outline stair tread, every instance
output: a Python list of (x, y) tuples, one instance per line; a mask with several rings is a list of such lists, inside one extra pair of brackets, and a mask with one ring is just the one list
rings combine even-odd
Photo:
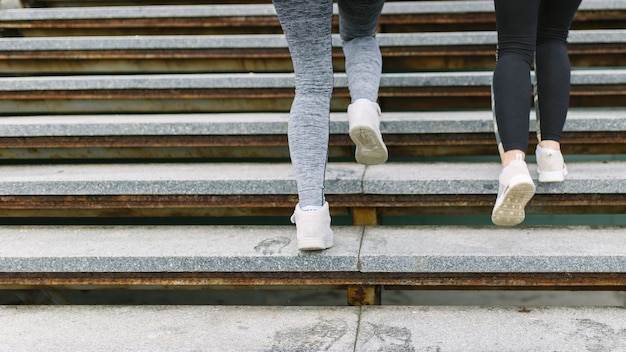
[[(6, 92), (23, 91), (78, 90), (118, 90), (144, 89), (148, 90), (169, 89), (226, 89), (248, 88), (252, 89), (265, 88), (293, 88), (293, 74), (287, 73), (234, 73), (230, 74), (219, 73), (215, 74), (162, 74), (59, 76), (40, 77), (36, 76), (24, 77), (0, 77), (0, 91)], [(457, 86), (490, 86), (493, 71), (477, 71), (475, 72), (420, 72), (398, 73), (382, 73), (380, 87), (434, 87)], [(613, 69), (572, 69), (572, 85), (599, 84), (626, 84), (626, 69), (617, 68)], [(343, 73), (335, 73), (335, 87), (347, 87), (347, 76)]]
[(4, 346), (10, 351), (109, 351), (113, 350), (136, 351), (241, 351), (294, 350), (361, 351), (384, 350), (452, 350), (475, 351), (498, 350), (525, 351), (530, 350), (578, 350), (599, 349), (613, 350), (626, 343), (626, 323), (623, 317), (623, 307), (527, 307), (434, 306), (298, 307), (217, 306), (196, 306), (0, 306), (0, 322), (4, 327), (0, 333)]
[[(91, 136), (188, 135), (286, 135), (289, 113), (251, 113), (215, 113), (211, 114), (193, 113), (182, 114), (86, 115), (72, 115), (6, 116), (0, 119), (0, 136), (5, 137)], [(447, 111), (383, 112), (381, 119), (381, 132), (399, 134), (449, 133), (493, 133), (493, 115), (491, 110), (469, 110), (467, 111)], [(613, 108), (573, 108), (569, 110), (564, 130), (585, 132), (598, 131), (626, 131), (626, 109), (619, 107)], [(345, 134), (348, 129), (347, 117), (345, 113), (331, 113), (330, 134)], [(529, 131), (534, 131), (535, 114), (531, 111)]]
[(294, 226), (120, 226), (2, 226), (3, 245), (0, 249), (0, 271), (7, 275), (27, 272), (72, 273), (122, 273), (129, 272), (158, 273), (162, 272), (175, 273), (209, 272), (242, 273), (318, 272), (323, 273), (339, 272), (384, 273), (428, 273), (442, 276), (451, 273), (509, 273), (513, 276), (525, 273), (626, 273), (626, 245), (623, 240), (623, 229), (619, 227), (549, 226), (506, 228), (491, 226), (392, 226), (376, 227), (334, 226), (336, 246), (321, 252), (302, 252), (297, 249)]
[(372, 227), (366, 228), (360, 255), (360, 267), (363, 272), (430, 272), (435, 273), (468, 272), (475, 270), (481, 272), (506, 272), (510, 273), (533, 272), (597, 272), (626, 271), (626, 263), (620, 263), (626, 253), (626, 246), (621, 245), (623, 229), (616, 227), (595, 228), (581, 227), (524, 227), (513, 229), (494, 227), (452, 227), (442, 226), (433, 228)]
[[(156, 50), (173, 49), (257, 49), (278, 48), (287, 49), (285, 37), (281, 34), (251, 34), (249, 35), (159, 35), (137, 36), (86, 36), (44, 37), (18, 38), (0, 38), (1, 47), (0, 52), (31, 51), (29, 52), (64, 50), (142, 50), (151, 49)], [(495, 31), (468, 31), (462, 32), (402, 33), (381, 33), (376, 36), (381, 48), (416, 46), (480, 45), (496, 45), (497, 36)], [(592, 43), (624, 43), (626, 39), (626, 30), (615, 29), (605, 30), (571, 30), (568, 39), (569, 45)], [(337, 33), (333, 37), (333, 44), (336, 48), (341, 46), (341, 39)]]
[[(126, 194), (165, 195), (198, 194), (217, 195), (252, 195), (295, 194), (296, 190), (292, 167), (289, 163), (171, 163), (115, 164), (3, 165), (0, 192), (5, 195), (119, 195)], [(359, 164), (346, 162), (337, 162), (328, 164), (325, 189), (327, 194), (393, 194), (397, 195), (496, 194), (500, 164), (493, 162), (436, 162), (390, 163), (365, 167)], [(567, 162), (569, 173), (567, 181), (560, 183), (541, 183), (537, 185), (537, 194), (623, 194), (626, 190), (626, 161), (592, 161), (588, 162)], [(530, 174), (536, 179), (536, 165), (529, 163)]]
[(295, 227), (289, 226), (258, 227), (200, 226), (151, 226), (45, 227), (3, 227), (6, 244), (0, 251), (1, 272), (214, 272), (310, 272), (321, 271), (328, 272), (339, 271), (344, 272), (357, 271), (358, 251), (362, 230), (356, 227), (337, 228), (336, 246), (326, 251), (307, 253), (299, 252), (295, 241)]
[[(106, 6), (72, 7), (4, 10), (0, 15), (0, 21), (14, 21), (18, 20), (27, 21), (41, 20), (122, 19), (177, 17), (187, 18), (200, 17), (257, 16), (275, 16), (275, 10), (271, 4), (210, 4), (202, 5)], [(383, 15), (405, 14), (415, 14), (476, 13), (493, 12), (493, 1), (409, 1), (395, 2), (391, 1), (386, 3), (383, 9)], [(603, 10), (625, 10), (626, 6), (623, 2), (607, 0), (584, 1), (579, 8), (584, 11)]]
[[(0, 108), (2, 115), (44, 114), (52, 111), (59, 114), (118, 113), (187, 112), (199, 112), (288, 111), (293, 100), (294, 78), (292, 73), (213, 73), (194, 73), (190, 74), (158, 74), (4, 77), (0, 78)], [(479, 71), (383, 73), (380, 82), (380, 98), (382, 106), (389, 106), (388, 110), (438, 110), (487, 108), (489, 104), (489, 93), (493, 72), (488, 70)], [(626, 82), (626, 70), (621, 68), (611, 69), (574, 69), (571, 76), (572, 93), (571, 104), (575, 107), (599, 105), (621, 106), (622, 87)], [(334, 77), (334, 89), (331, 105), (332, 111), (344, 110), (349, 103), (346, 73), (336, 73)], [(588, 99), (590, 95), (598, 98), (592, 101)]]

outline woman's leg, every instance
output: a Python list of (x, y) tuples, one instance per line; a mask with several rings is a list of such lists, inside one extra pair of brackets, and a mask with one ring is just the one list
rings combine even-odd
[(332, 0), (315, 1), (305, 0), (274, 0), (273, 2), (287, 40), (295, 72), (295, 97), (291, 108), (288, 134), (290, 153), (297, 184), (300, 208), (324, 206), (324, 181), (328, 149), (330, 106), (333, 84), (331, 29), (332, 23)]
[(355, 155), (356, 161), (362, 164), (369, 165), (384, 163), (389, 156), (380, 131), (380, 108), (377, 102), (382, 66), (382, 58), (376, 37), (377, 26), (384, 2), (383, 0), (358, 1), (352, 0), (338, 0), (340, 32), (345, 60), (345, 65), (351, 98), (351, 103), (348, 107), (349, 134), (356, 146)]
[(492, 213), (492, 222), (497, 225), (512, 226), (521, 223), (525, 218), (525, 206), (535, 193), (535, 186), (524, 159), (527, 150), (531, 99), (531, 84), (530, 73), (534, 55), (537, 19), (540, 0), (495, 0), (496, 20), (498, 35), (498, 59), (494, 71), (492, 87), (496, 139), (498, 143), (503, 168), (499, 177), (499, 189)]
[(497, 62), (494, 71), (492, 89), (496, 131), (503, 167), (507, 166), (510, 161), (514, 160), (521, 154), (523, 159), (527, 150), (528, 144), (529, 119), (532, 89), (530, 75), (535, 49), (537, 25), (540, 0), (495, 0), (496, 20), (498, 35)]
[(567, 50), (567, 36), (573, 19), (581, 0), (570, 0), (548, 1), (544, 0), (541, 4), (538, 23), (537, 44), (535, 61), (537, 81), (536, 103), (535, 107), (537, 118), (537, 136), (539, 143), (535, 151), (537, 163), (538, 178), (540, 182), (562, 182), (568, 173), (561, 150), (560, 141), (561, 134), (566, 118), (569, 105), (570, 89), (570, 74), (571, 70)]
[(377, 101), (382, 65), (382, 57), (376, 37), (377, 24), (384, 4), (383, 0), (366, 1), (338, 0), (340, 32), (345, 60), (346, 70), (352, 102), (361, 99), (367, 99), (373, 102)]
[(565, 122), (569, 104), (570, 90), (570, 75), (571, 69), (567, 49), (567, 40), (568, 32), (581, 0), (559, 0), (549, 1), (543, 0), (539, 12), (538, 28), (536, 44), (536, 66), (538, 105), (536, 109), (540, 124), (540, 146), (559, 150), (561, 133)]

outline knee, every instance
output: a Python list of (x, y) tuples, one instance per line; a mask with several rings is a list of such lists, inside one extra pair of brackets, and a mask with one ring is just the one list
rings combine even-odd
[(537, 46), (545, 44), (550, 44), (567, 45), (567, 39), (569, 31), (568, 29), (554, 28), (543, 26), (539, 26), (537, 36)]
[(505, 58), (515, 60), (519, 60), (529, 65), (531, 65), (534, 59), (534, 55), (536, 47), (534, 42), (534, 40), (532, 44), (519, 41), (499, 41), (497, 49), (497, 57), (499, 61)]
[(352, 52), (355, 51), (364, 51), (374, 53), (380, 50), (375, 35), (370, 35), (372, 36), (367, 36), (356, 38), (347, 39), (343, 39), (342, 44), (344, 51)]
[(333, 75), (325, 75), (322, 74), (318, 75), (311, 75), (305, 78), (300, 79), (296, 79), (295, 90), (298, 95), (312, 96), (316, 96), (322, 98), (327, 98), (329, 99), (332, 94), (334, 82)]

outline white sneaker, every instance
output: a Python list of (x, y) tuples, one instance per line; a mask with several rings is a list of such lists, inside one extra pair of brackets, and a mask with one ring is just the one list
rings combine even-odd
[(381, 112), (378, 104), (365, 99), (359, 99), (348, 106), (347, 112), (349, 125), (349, 136), (356, 145), (355, 158), (357, 162), (366, 165), (372, 165), (384, 163), (388, 157), (387, 149), (383, 141), (381, 133), (379, 129)]
[(321, 209), (309, 211), (303, 211), (297, 204), (293, 214), (290, 219), (292, 223), (296, 224), (298, 247), (301, 250), (320, 250), (329, 248), (333, 246), (333, 232), (330, 227), (331, 221), (328, 202), (325, 202)]
[(535, 185), (529, 173), (526, 163), (522, 160), (513, 160), (507, 167), (503, 169), (499, 177), (499, 191), (492, 213), (492, 221), (495, 225), (504, 226), (513, 226), (522, 222), (525, 218), (525, 206), (535, 193)]
[(564, 181), (565, 177), (568, 173), (561, 151), (547, 148), (542, 148), (538, 146), (537, 149), (536, 154), (538, 177), (539, 182), (560, 182)]

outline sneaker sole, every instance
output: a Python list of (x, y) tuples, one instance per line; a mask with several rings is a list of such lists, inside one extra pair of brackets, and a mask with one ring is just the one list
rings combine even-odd
[(535, 186), (526, 182), (522, 182), (511, 186), (505, 191), (503, 196), (504, 198), (501, 204), (493, 210), (492, 217), (492, 221), (495, 225), (502, 226), (513, 226), (522, 222), (525, 218), (525, 207), (528, 202), (533, 196), (535, 192)]
[(358, 126), (353, 128), (349, 132), (349, 136), (356, 145), (355, 158), (358, 163), (366, 165), (372, 165), (381, 164), (387, 161), (388, 157), (387, 149), (384, 143), (375, 130), (366, 126)]
[(301, 250), (320, 250), (327, 249), (333, 246), (333, 240), (331, 239), (327, 240), (321, 239), (299, 239), (298, 242), (298, 249)]

